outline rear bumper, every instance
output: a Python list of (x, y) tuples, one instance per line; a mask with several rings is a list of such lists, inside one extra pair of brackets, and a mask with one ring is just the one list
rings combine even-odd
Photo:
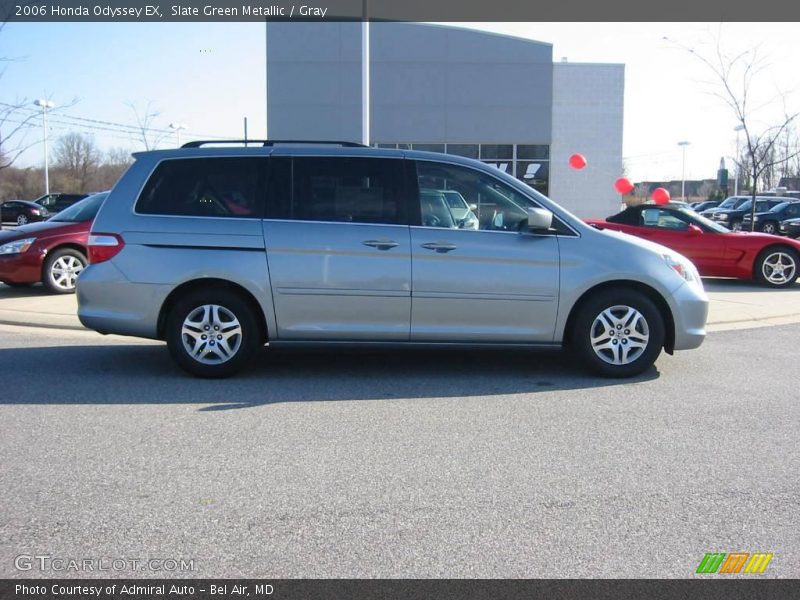
[(699, 347), (705, 339), (706, 333), (706, 324), (709, 307), (709, 300), (704, 290), (700, 286), (684, 283), (667, 298), (673, 316), (674, 326), (674, 350), (687, 350)]
[(126, 279), (111, 261), (88, 266), (80, 275), (77, 286), (78, 316), (81, 323), (86, 327), (104, 334), (115, 334), (157, 339), (158, 313), (169, 291), (169, 286), (155, 284), (133, 283)]

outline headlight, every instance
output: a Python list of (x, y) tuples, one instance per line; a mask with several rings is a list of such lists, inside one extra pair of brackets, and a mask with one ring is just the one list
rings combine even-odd
[(700, 284), (699, 274), (695, 266), (688, 260), (680, 256), (669, 254), (665, 254), (663, 257), (667, 265), (687, 282), (695, 282)]
[(728, 219), (728, 215), (726, 214), (718, 214), (720, 215), (716, 215), (716, 218), (720, 220), (726, 220)]
[(0, 255), (6, 255), (22, 253), (26, 252), (35, 241), (37, 238), (27, 238), (23, 239), (17, 240), (0, 245)]

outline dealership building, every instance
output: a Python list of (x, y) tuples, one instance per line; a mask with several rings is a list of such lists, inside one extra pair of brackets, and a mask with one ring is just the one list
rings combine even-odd
[[(605, 216), (617, 210), (621, 201), (612, 184), (622, 173), (624, 64), (553, 62), (552, 44), (460, 28), (408, 23), (372, 23), (370, 27), (370, 144), (384, 147), (426, 150), (468, 156), (496, 166), (545, 193), (580, 216)], [(334, 140), (361, 141), (362, 135), (362, 27), (360, 23), (278, 23), (267, 24), (267, 126), (270, 139)], [(576, 152), (586, 157), (587, 166), (579, 171), (569, 166), (569, 157)]]

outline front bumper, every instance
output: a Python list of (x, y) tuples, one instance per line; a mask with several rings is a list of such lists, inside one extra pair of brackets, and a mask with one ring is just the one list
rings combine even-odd
[(783, 235), (794, 238), (800, 237), (800, 225), (787, 225), (781, 224), (779, 227), (779, 232)]
[(22, 253), (0, 256), (0, 281), (16, 283), (34, 283), (40, 281), (42, 277), (42, 266), (46, 252), (37, 250), (33, 247)]
[(674, 350), (687, 350), (699, 347), (705, 339), (706, 333), (706, 325), (709, 307), (709, 299), (702, 287), (688, 283), (684, 283), (667, 298), (673, 316), (674, 326)]

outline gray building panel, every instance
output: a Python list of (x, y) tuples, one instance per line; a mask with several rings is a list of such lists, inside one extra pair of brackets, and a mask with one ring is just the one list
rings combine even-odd
[[(549, 143), (551, 134), (552, 80), (552, 47), (548, 44), (474, 31), (435, 26), (395, 23), (371, 24), (371, 137), (374, 142), (504, 142)], [(268, 128), (270, 137), (314, 139), (335, 128), (344, 139), (361, 140), (361, 68), (360, 61), (361, 25), (357, 23), (270, 23), (267, 27)], [(304, 106), (305, 121), (296, 122), (297, 106)], [(333, 119), (343, 120), (337, 127), (329, 122)]]
[(339, 139), (357, 141), (361, 140), (361, 28), (359, 23), (270, 23), (267, 27), (267, 121), (268, 135), (275, 139)]

